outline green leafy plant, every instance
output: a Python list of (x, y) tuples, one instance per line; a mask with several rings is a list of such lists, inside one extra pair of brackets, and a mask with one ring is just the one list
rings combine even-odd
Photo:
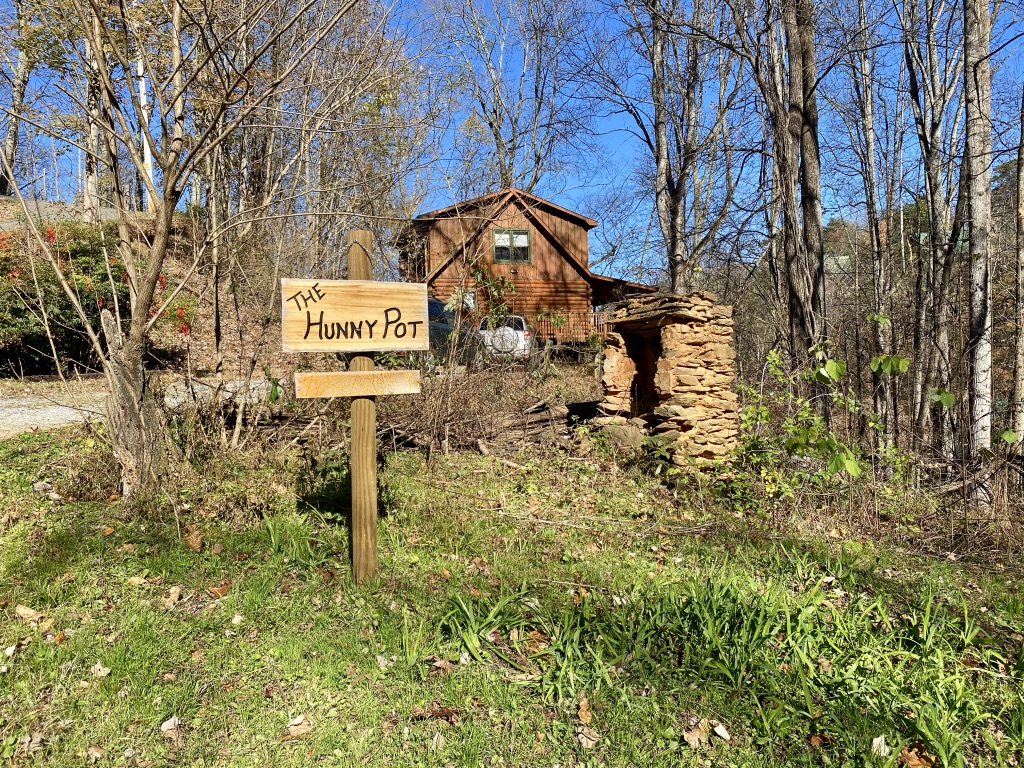
[(872, 358), (869, 365), (873, 373), (882, 374), (893, 376), (899, 373), (906, 373), (910, 365), (910, 359), (896, 354), (891, 355), (877, 355)]
[(810, 378), (822, 384), (831, 385), (837, 383), (846, 374), (847, 368), (846, 363), (842, 361), (833, 359), (827, 359), (822, 365), (812, 370), (809, 374)]
[(955, 403), (957, 397), (951, 392), (941, 387), (934, 390), (929, 393), (929, 398), (932, 403), (939, 405), (946, 410), (951, 409)]
[(305, 517), (296, 513), (289, 514), (285, 513), (265, 518), (263, 524), (270, 550), (283, 556), (288, 562), (295, 562), (307, 567), (314, 567), (322, 564), (327, 558), (329, 554), (323, 543), (316, 535), (311, 522)]
[(465, 598), (458, 594), (449, 600), (449, 609), (440, 623), (440, 627), (454, 639), (477, 661), (485, 661), (489, 651), (511, 665), (518, 666), (501, 643), (513, 629), (520, 630), (525, 626), (524, 603), (525, 589), (501, 597), (493, 603)]

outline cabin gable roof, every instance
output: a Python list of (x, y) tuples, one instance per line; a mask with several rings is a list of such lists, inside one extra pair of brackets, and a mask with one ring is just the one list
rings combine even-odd
[(598, 226), (598, 222), (588, 217), (560, 206), (550, 201), (514, 187), (510, 187), (498, 191), (489, 193), (467, 201), (460, 202), (429, 212), (418, 215), (413, 220), (417, 222), (459, 216), (463, 217), (472, 216), (473, 212), (486, 206), (501, 202), (502, 198), (508, 198), (514, 195), (528, 207), (536, 207), (547, 210), (561, 217), (576, 223), (588, 231)]
[[(419, 231), (434, 230), (451, 246), (436, 264), (430, 266), (425, 278), (428, 285), (443, 274), (457, 259), (477, 248), (480, 237), (498, 221), (506, 217), (511, 207), (541, 237), (550, 244), (556, 254), (591, 287), (594, 305), (606, 303), (619, 293), (652, 293), (654, 288), (593, 273), (589, 268), (585, 233), (597, 226), (598, 222), (519, 189), (507, 188), (468, 201), (457, 203), (413, 218), (413, 227)], [(472, 223), (464, 228), (465, 236), (457, 243), (439, 222), (456, 219)], [(563, 228), (556, 223), (559, 218), (582, 231), (582, 244), (578, 239), (575, 245), (557, 232)]]

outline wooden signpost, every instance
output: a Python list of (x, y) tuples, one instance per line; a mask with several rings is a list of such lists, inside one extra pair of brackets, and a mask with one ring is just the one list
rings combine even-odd
[(352, 352), (347, 372), (296, 372), (296, 396), (300, 398), (352, 397), (351, 413), (352, 565), (356, 584), (375, 577), (377, 569), (377, 540), (376, 415), (375, 396), (420, 392), (420, 372), (409, 370), (374, 370), (372, 351), (424, 351), (429, 349), (429, 324), (425, 284), (373, 282), (370, 259), (371, 233), (357, 230), (349, 236), (348, 267), (349, 280), (339, 281), (282, 279), (282, 350), (290, 352)]

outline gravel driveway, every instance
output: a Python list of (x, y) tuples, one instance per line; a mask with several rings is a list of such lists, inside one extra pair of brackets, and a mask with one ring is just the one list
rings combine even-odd
[(46, 429), (66, 426), (103, 417), (106, 394), (90, 392), (80, 394), (73, 397), (65, 394), (31, 395), (8, 397), (0, 397), (0, 439), (9, 438), (36, 429)]

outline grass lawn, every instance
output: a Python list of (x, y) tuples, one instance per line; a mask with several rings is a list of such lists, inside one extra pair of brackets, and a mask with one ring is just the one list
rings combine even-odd
[[(325, 464), (311, 481), (294, 455), (218, 461), (131, 511), (109, 493), (109, 453), (80, 432), (30, 436), (0, 443), (0, 689), (0, 765), (412, 766), (532, 766), (1017, 765), (1024, 754), (1021, 643), (1024, 628), (1019, 573), (922, 558), (870, 543), (780, 538), (750, 514), (691, 510), (684, 497), (637, 470), (616, 468), (605, 458), (529, 452), (513, 457), (523, 471), (486, 456), (393, 454), (382, 475), (386, 515), (380, 522), (380, 579), (357, 589), (349, 578), (345, 527), (336, 520), (329, 500), (344, 472)], [(32, 490), (35, 481), (50, 481), (59, 500)]]

